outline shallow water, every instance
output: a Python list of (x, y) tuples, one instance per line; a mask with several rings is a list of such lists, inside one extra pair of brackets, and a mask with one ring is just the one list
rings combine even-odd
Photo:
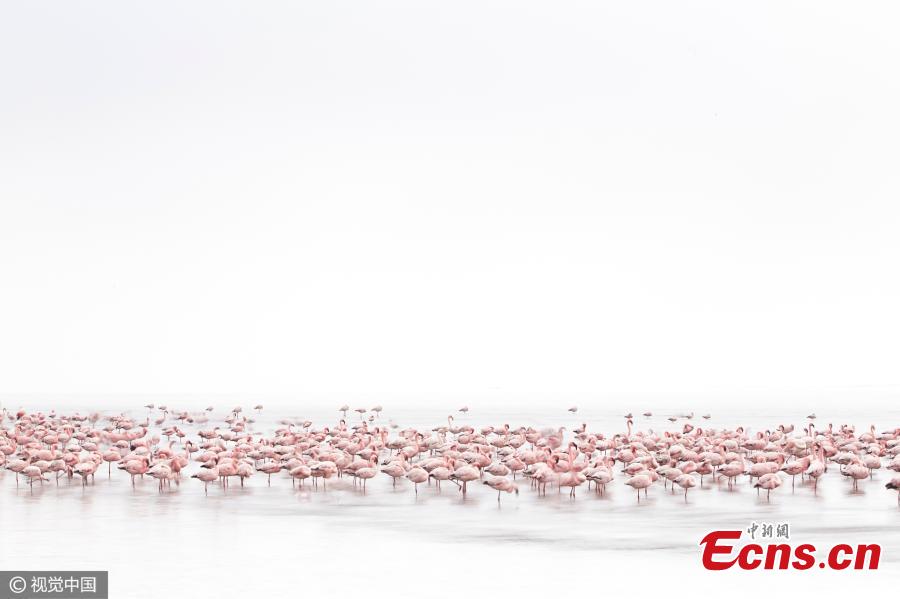
[[(327, 490), (293, 487), (286, 475), (273, 476), (271, 485), (258, 473), (242, 488), (234, 482), (227, 492), (212, 484), (206, 496), (201, 482), (189, 479), (161, 494), (154, 479), (139, 480), (133, 490), (125, 472), (98, 470), (95, 485), (83, 488), (78, 482), (17, 487), (12, 472), (0, 473), (0, 559), (3, 569), (109, 569), (112, 597), (283, 596), (290, 591), (340, 597), (362, 590), (378, 596), (455, 595), (463, 589), (481, 596), (515, 593), (527, 596), (563, 594), (576, 589), (633, 593), (664, 591), (668, 585), (729, 584), (732, 596), (755, 595), (759, 585), (775, 582), (780, 588), (833, 593), (865, 585), (896, 585), (900, 580), (900, 512), (895, 494), (883, 488), (891, 473), (882, 469), (855, 493), (833, 465), (814, 494), (811, 486), (799, 481), (792, 490), (789, 477), (768, 502), (742, 479), (733, 491), (708, 479), (685, 497), (656, 483), (639, 503), (621, 474), (602, 497), (581, 486), (574, 500), (552, 487), (543, 498), (521, 480), (519, 496), (504, 494), (498, 505), (496, 492), (477, 484), (463, 501), (455, 486), (446, 482), (440, 494), (434, 486), (420, 485), (418, 496), (404, 479), (394, 489), (387, 475), (370, 480), (365, 494), (349, 478), (328, 480)], [(746, 529), (751, 522), (790, 523), (792, 541), (825, 547), (838, 543), (880, 543), (883, 550), (879, 571), (729, 572), (709, 573), (701, 568), (698, 541), (712, 529)], [(580, 423), (608, 434), (624, 431), (622, 409), (581, 409), (574, 417), (564, 409), (529, 406), (457, 415), (457, 423), (526, 425), (575, 428)], [(806, 412), (775, 407), (714, 412), (709, 423), (695, 416), (694, 425), (762, 430), (784, 423), (804, 424)], [(302, 412), (285, 405), (267, 408), (255, 418), (254, 431), (270, 433), (283, 417), (311, 418), (317, 425), (337, 421), (333, 407), (304, 407)], [(853, 412), (828, 411), (815, 422), (854, 423), (859, 431), (874, 423), (880, 429), (900, 424), (898, 411), (855, 406)], [(447, 411), (427, 408), (391, 408), (386, 404), (380, 421), (428, 429), (446, 422)], [(667, 421), (672, 409), (649, 418), (635, 417), (635, 427), (662, 431), (682, 428)], [(183, 426), (189, 433), (212, 424)], [(103, 407), (84, 404), (81, 413)]]

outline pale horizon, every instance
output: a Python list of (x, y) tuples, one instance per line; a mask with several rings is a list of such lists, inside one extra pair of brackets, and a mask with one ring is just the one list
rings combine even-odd
[(645, 10), (591, 3), (576, 8), (525, 2), (434, 3), (353, 3), (349, 14), (331, 6), (281, 4), (278, 10), (239, 10), (241, 3), (92, 3), (73, 5), (16, 4), (3, 7), (0, 22), (0, 130), (0, 393), (414, 393), (424, 388), (449, 393), (687, 393), (729, 388), (814, 389), (898, 386), (900, 357), (900, 180), (897, 176), (900, 91), (893, 74), (900, 47), (892, 18), (834, 3), (757, 2), (752, 11), (729, 11), (715, 3), (650, 3)]

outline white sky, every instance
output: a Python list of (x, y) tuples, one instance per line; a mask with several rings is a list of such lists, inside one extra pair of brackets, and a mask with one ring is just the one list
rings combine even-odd
[(218, 2), (5, 3), (0, 11), (0, 391), (9, 393), (418, 391), (480, 393), (492, 389), (554, 392), (677, 391), (749, 386), (814, 387), (897, 384), (900, 359), (900, 42), (897, 3), (795, 2), (387, 2)]

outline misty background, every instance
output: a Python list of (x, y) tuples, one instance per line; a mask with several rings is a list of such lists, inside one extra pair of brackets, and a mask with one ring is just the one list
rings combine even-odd
[(0, 11), (0, 392), (11, 402), (26, 394), (217, 394), (338, 397), (477, 398), (496, 403), (539, 397), (584, 401), (638, 394), (712, 398), (849, 398), (861, 393), (889, 403), (900, 394), (900, 276), (900, 150), (900, 80), (896, 75), (900, 47), (894, 3), (760, 2), (738, 8), (718, 2), (418, 2), (153, 2), (5, 3)]

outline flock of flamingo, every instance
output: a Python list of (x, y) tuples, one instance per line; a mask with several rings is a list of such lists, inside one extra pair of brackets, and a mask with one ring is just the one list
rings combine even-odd
[[(191, 470), (208, 495), (210, 483), (226, 490), (237, 478), (242, 487), (252, 475), (263, 475), (271, 487), (273, 474), (326, 492), (328, 479), (350, 477), (363, 493), (368, 480), (380, 475), (391, 477), (394, 488), (405, 479), (418, 495), (420, 485), (427, 484), (440, 493), (442, 482), (450, 481), (465, 498), (470, 484), (479, 481), (497, 493), (498, 503), (504, 493), (519, 493), (519, 482), (527, 480), (536, 494), (546, 494), (548, 486), (575, 498), (576, 490), (583, 485), (601, 495), (618, 478), (635, 491), (638, 503), (654, 483), (684, 491), (684, 502), (690, 489), (708, 482), (733, 488), (744, 478), (770, 501), (772, 492), (788, 482), (795, 488), (798, 479), (816, 494), (819, 479), (831, 471), (849, 479), (853, 489), (883, 467), (900, 474), (900, 428), (879, 432), (874, 427), (859, 433), (847, 424), (816, 429), (813, 413), (804, 429), (785, 424), (752, 434), (740, 426), (732, 430), (694, 425), (693, 414), (668, 417), (675, 431), (634, 430), (633, 414), (623, 417), (623, 430), (608, 436), (580, 425), (568, 434), (565, 428), (540, 430), (529, 427), (457, 425), (451, 414), (446, 423), (428, 430), (401, 429), (391, 421), (382, 425), (381, 406), (358, 410), (359, 421), (348, 425), (348, 405), (338, 409), (342, 416), (333, 427), (315, 427), (312, 422), (282, 421), (271, 436), (252, 432), (254, 419), (237, 406), (212, 426), (212, 406), (197, 414), (149, 404), (146, 416), (65, 414), (1, 410), (0, 415), (0, 467), (15, 474), (16, 485), (27, 484), (33, 494), (34, 485), (62, 479), (70, 485), (77, 476), (83, 486), (91, 485), (106, 461), (108, 478), (114, 466), (131, 477), (132, 487), (146, 476), (155, 479), (162, 494)], [(900, 506), (900, 475), (887, 482), (886, 488), (897, 492)]]

